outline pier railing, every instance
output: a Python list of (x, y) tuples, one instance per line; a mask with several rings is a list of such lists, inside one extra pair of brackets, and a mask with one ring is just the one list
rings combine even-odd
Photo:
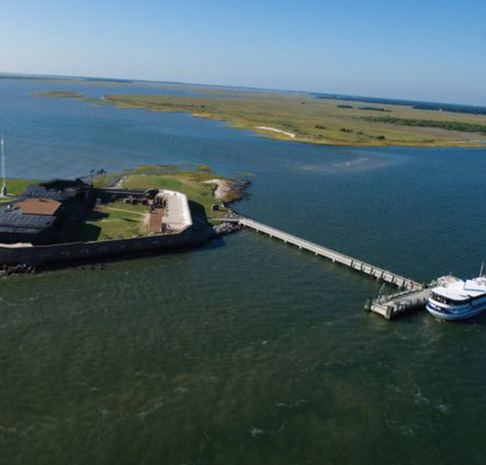
[(336, 262), (377, 279), (407, 290), (420, 289), (423, 287), (420, 283), (392, 272), (341, 253), (300, 238), (293, 235), (242, 216), (228, 218), (245, 227), (267, 235), (298, 247), (313, 253), (318, 256), (324, 257), (334, 262)]

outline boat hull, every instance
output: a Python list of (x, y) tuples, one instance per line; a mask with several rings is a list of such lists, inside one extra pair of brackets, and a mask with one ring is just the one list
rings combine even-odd
[(456, 321), (463, 320), (471, 318), (480, 314), (486, 310), (486, 305), (480, 307), (476, 309), (468, 309), (462, 312), (455, 313), (442, 311), (438, 311), (431, 307), (429, 303), (426, 304), (426, 309), (430, 314), (436, 318), (451, 321)]

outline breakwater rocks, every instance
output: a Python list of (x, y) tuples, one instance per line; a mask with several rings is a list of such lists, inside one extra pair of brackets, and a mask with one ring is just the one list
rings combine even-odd
[(0, 265), (0, 276), (8, 276), (23, 275), (33, 273), (36, 271), (35, 267), (29, 266), (25, 264), (9, 265)]
[(241, 229), (243, 227), (238, 223), (231, 223), (227, 222), (219, 225), (213, 226), (213, 232), (218, 236), (223, 236), (231, 234)]

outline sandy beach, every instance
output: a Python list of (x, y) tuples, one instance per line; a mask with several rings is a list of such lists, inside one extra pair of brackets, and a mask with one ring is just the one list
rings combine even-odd
[(294, 138), (296, 137), (296, 135), (292, 133), (275, 128), (271, 127), (263, 126), (257, 126), (256, 129), (265, 130), (283, 134), (289, 137)]

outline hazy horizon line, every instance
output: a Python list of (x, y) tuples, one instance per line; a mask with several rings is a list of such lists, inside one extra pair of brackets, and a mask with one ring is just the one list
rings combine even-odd
[(329, 91), (299, 90), (276, 88), (271, 88), (237, 85), (213, 84), (181, 81), (128, 78), (120, 78), (102, 76), (86, 75), (73, 75), (55, 74), (33, 73), (10, 72), (0, 71), (0, 76), (14, 78), (16, 77), (52, 79), (90, 79), (100, 81), (110, 81), (124, 83), (145, 83), (172, 84), (188, 86), (219, 88), (252, 90), (256, 91), (279, 92), (301, 94), (320, 95), (342, 97), (347, 97), (357, 99), (361, 98), (366, 99), (377, 99), (392, 100), (413, 103), (423, 103), (453, 105), (476, 108), (486, 108), (486, 105), (478, 105), (453, 102), (426, 100), (408, 98), (372, 95), (350, 94), (343, 94)]

